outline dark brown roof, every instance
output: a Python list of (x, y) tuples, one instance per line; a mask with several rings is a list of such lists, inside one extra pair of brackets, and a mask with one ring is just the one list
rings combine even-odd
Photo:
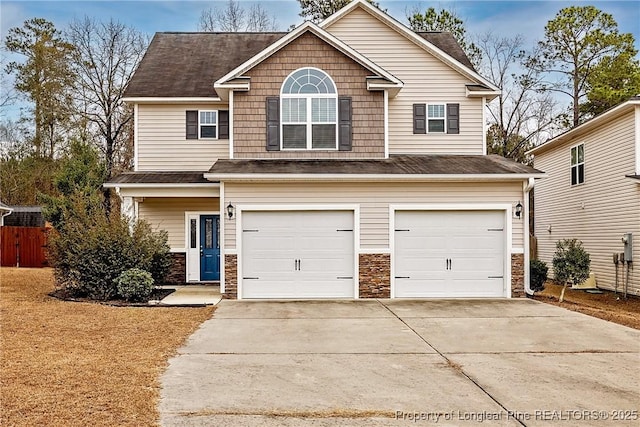
[(627, 178), (631, 178), (633, 179), (640, 180), (640, 175), (626, 175)]
[(176, 184), (191, 184), (212, 183), (203, 177), (203, 172), (194, 172), (190, 171), (186, 172), (139, 172), (125, 172), (109, 180), (106, 184), (164, 184), (169, 183)]
[[(217, 80), (287, 34), (286, 32), (259, 33), (189, 33), (161, 32), (155, 34), (145, 54), (125, 92), (125, 97), (218, 97), (212, 85)], [(419, 32), (417, 34), (468, 67), (474, 69), (469, 60), (452, 35), (447, 32)]]
[(447, 32), (415, 32), (420, 36), (434, 45), (455, 59), (459, 62), (475, 71), (474, 67), (464, 52), (451, 33)]
[(531, 167), (494, 155), (392, 155), (389, 159), (369, 160), (296, 160), (278, 159), (260, 160), (228, 159), (218, 160), (208, 172), (212, 174), (325, 174), (355, 174), (424, 175), (506, 174), (542, 174), (542, 172)]
[(218, 97), (212, 85), (217, 80), (285, 35), (285, 31), (273, 33), (156, 33), (146, 53), (128, 86), (125, 93), (125, 97)]

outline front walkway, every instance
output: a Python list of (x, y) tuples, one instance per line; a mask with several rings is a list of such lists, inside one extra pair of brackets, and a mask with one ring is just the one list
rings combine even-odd
[(160, 422), (165, 426), (226, 426), (249, 425), (272, 426), (343, 426), (436, 425), (515, 425), (538, 426), (637, 425), (640, 408), (640, 331), (531, 300), (384, 300), (280, 302), (221, 301), (214, 315), (195, 332), (172, 360), (161, 380)]
[(186, 306), (216, 305), (222, 299), (219, 286), (209, 285), (184, 285), (182, 286), (162, 286), (165, 288), (175, 289), (177, 290), (160, 301), (159, 305)]

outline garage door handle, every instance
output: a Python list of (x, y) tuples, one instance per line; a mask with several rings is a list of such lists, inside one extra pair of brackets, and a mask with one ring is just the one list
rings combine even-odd
[(337, 279), (341, 280), (342, 279), (346, 279), (351, 280), (353, 279), (352, 275), (351, 277), (343, 276), (338, 276)]
[(410, 279), (410, 276), (395, 276), (395, 279)]
[(243, 277), (243, 280), (259, 280), (259, 277)]
[(505, 277), (503, 276), (488, 276), (489, 279), (501, 278), (501, 279)]

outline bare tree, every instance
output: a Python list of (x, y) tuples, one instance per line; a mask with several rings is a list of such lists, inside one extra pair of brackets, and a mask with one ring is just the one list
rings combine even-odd
[[(121, 23), (111, 20), (107, 22), (98, 22), (88, 17), (74, 21), (68, 26), (67, 37), (77, 48), (73, 63), (78, 79), (74, 93), (77, 104), (76, 108), (79, 121), (87, 131), (95, 133), (98, 138), (98, 145), (105, 158), (107, 178), (111, 178), (118, 167), (118, 159), (130, 150), (133, 115), (133, 110), (122, 102), (125, 89), (142, 57), (148, 44), (147, 37), (136, 30)], [(109, 206), (110, 195), (105, 192), (105, 206)]]
[[(550, 135), (557, 120), (556, 103), (550, 93), (537, 91), (541, 77), (540, 73), (523, 65), (527, 55), (523, 47), (523, 38), (520, 34), (511, 38), (498, 36), (489, 32), (477, 37), (477, 45), (482, 54), (481, 72), (502, 91), (501, 95), (488, 106), (490, 124), (487, 141), (489, 152), (523, 162), (527, 162), (525, 152)], [(535, 51), (529, 55), (536, 55)]]
[(254, 4), (249, 9), (245, 9), (237, 0), (229, 0), (226, 6), (210, 8), (202, 11), (199, 21), (199, 31), (206, 31), (240, 32), (243, 31), (253, 32), (276, 31), (278, 26), (274, 15), (270, 15), (260, 4)]

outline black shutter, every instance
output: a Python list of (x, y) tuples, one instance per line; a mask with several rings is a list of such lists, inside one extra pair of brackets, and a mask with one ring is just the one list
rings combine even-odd
[(338, 100), (338, 135), (339, 139), (338, 144), (339, 151), (352, 151), (352, 99), (349, 97), (340, 97)]
[(280, 142), (279, 131), (280, 127), (279, 112), (279, 97), (266, 97), (266, 151), (280, 151)]
[(191, 111), (187, 110), (186, 113), (186, 139), (198, 139), (198, 111)]
[(413, 104), (413, 134), (426, 134), (426, 104)]
[(218, 112), (219, 117), (218, 130), (218, 139), (229, 139), (229, 110), (222, 110)]
[(447, 134), (459, 134), (460, 130), (459, 117), (459, 104), (446, 104), (447, 112)]

